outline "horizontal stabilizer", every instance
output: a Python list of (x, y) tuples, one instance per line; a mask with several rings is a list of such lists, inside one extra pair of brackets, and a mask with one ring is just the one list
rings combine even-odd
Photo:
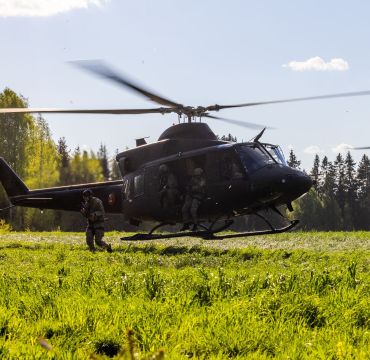
[(26, 195), (29, 191), (27, 187), (24, 183), (12, 169), (6, 162), (3, 158), (0, 157), (0, 180), (9, 198), (12, 197), (22, 195)]

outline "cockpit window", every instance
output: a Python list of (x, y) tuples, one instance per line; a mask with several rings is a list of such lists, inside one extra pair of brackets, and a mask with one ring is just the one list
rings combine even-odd
[(245, 145), (237, 147), (237, 151), (239, 154), (242, 163), (246, 170), (250, 173), (255, 171), (269, 164), (273, 164), (274, 162), (272, 158), (264, 151), (260, 148), (256, 146), (249, 146)]
[(276, 161), (276, 162), (280, 164), (287, 165), (286, 160), (280, 147), (276, 145), (264, 144), (265, 148), (268, 150), (271, 155)]

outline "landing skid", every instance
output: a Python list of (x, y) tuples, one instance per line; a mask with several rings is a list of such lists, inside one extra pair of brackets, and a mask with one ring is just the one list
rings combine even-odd
[(291, 224), (284, 227), (276, 229), (275, 228), (267, 230), (258, 231), (254, 231), (241, 233), (232, 234), (218, 235), (212, 234), (211, 233), (209, 237), (203, 237), (204, 239), (219, 240), (225, 239), (242, 237), (255, 236), (261, 235), (276, 234), (285, 232), (290, 230), (294, 228), (299, 222), (299, 220), (294, 220), (289, 223)]
[(230, 226), (233, 222), (230, 220), (226, 221), (224, 226), (216, 230), (212, 230), (212, 225), (208, 231), (208, 229), (199, 231), (191, 231), (181, 232), (170, 234), (154, 234), (153, 231), (161, 226), (157, 226), (149, 233), (138, 233), (132, 236), (126, 237), (122, 237), (121, 240), (128, 241), (151, 240), (162, 239), (166, 239), (186, 237), (197, 237), (202, 238), (206, 240), (218, 240), (234, 238), (261, 235), (276, 234), (285, 232), (290, 230), (294, 228), (299, 222), (299, 220), (295, 220), (291, 221), (287, 226), (280, 228), (274, 228), (269, 222), (270, 229), (266, 230), (258, 231), (253, 231), (240, 233), (220, 235), (215, 234), (224, 230)]

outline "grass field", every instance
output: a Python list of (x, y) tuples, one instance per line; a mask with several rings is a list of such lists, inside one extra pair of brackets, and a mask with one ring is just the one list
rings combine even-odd
[(293, 233), (232, 240), (213, 241), (187, 238), (175, 240), (127, 243), (120, 241), (118, 233), (109, 233), (106, 238), (115, 247), (112, 255), (102, 251), (94, 254), (87, 251), (82, 233), (20, 233), (0, 231), (0, 359), (102, 359), (111, 357), (133, 359), (216, 359), (307, 359), (370, 359), (370, 233), (363, 232), (343, 233)]

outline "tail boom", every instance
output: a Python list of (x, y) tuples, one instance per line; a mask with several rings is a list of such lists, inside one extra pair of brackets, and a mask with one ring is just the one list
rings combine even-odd
[(9, 198), (11, 198), (15, 196), (26, 195), (29, 193), (29, 189), (13, 170), (6, 162), (3, 158), (0, 157), (0, 180)]
[(30, 190), (6, 162), (3, 158), (0, 157), (0, 180), (13, 207), (17, 206), (44, 209), (48, 209), (74, 211), (81, 211), (82, 193), (85, 189), (91, 189), (95, 195), (102, 200), (107, 213), (121, 213), (122, 209), (122, 180), (110, 181), (95, 183), (76, 185)]

